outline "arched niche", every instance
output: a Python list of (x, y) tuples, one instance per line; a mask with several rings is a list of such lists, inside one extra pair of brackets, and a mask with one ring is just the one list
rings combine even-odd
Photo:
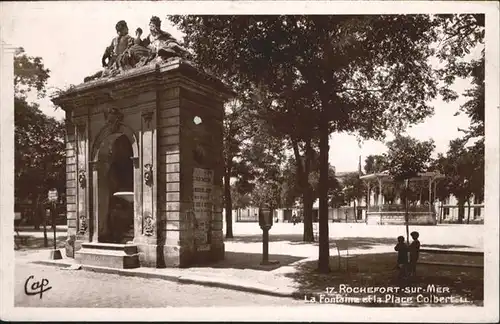
[[(96, 137), (92, 146), (91, 155), (92, 184), (91, 189), (93, 220), (94, 227), (90, 241), (108, 243), (126, 243), (122, 240), (132, 241), (134, 237), (135, 215), (135, 205), (140, 204), (138, 190), (141, 190), (142, 175), (139, 166), (139, 150), (137, 137), (129, 127), (123, 124), (119, 124), (112, 129), (109, 125), (103, 128)], [(118, 191), (128, 191), (133, 192), (133, 201), (130, 206), (119, 198), (113, 197), (113, 193)], [(125, 212), (130, 207), (132, 215), (123, 221), (119, 221), (120, 214)], [(130, 233), (125, 234), (126, 230), (120, 227), (132, 225)], [(121, 153), (117, 153), (119, 147)], [(119, 172), (125, 172), (121, 176)], [(130, 176), (129, 180), (125, 179)]]

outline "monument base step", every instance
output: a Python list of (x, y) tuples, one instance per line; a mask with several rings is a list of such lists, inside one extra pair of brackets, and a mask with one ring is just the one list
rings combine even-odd
[(76, 261), (83, 265), (90, 265), (126, 269), (135, 268), (140, 267), (138, 250), (136, 245), (126, 244), (98, 243), (82, 243), (82, 248), (74, 254)]

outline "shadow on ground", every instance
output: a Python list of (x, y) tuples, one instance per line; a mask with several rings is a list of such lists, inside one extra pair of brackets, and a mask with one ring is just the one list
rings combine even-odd
[[(43, 233), (43, 227), (41, 226), (37, 229), (34, 228), (34, 226), (21, 226), (14, 228), (20, 233), (28, 232)], [(58, 226), (57, 228), (56, 226), (56, 232), (67, 232), (67, 228)], [(51, 226), (47, 226), (47, 228), (46, 229), (48, 234), (51, 233), (53, 233), (53, 229)]]
[[(30, 235), (24, 235), (20, 233), (20, 236), (15, 235), (14, 238), (15, 242), (14, 246), (14, 250), (18, 251), (29, 250), (41, 249), (46, 248), (44, 245), (44, 239), (42, 235), (42, 237)], [(67, 239), (67, 234), (61, 235), (56, 236), (57, 248), (64, 248), (66, 239)], [(47, 233), (48, 242), (47, 247), (49, 248), (53, 247), (53, 233)]]
[[(340, 237), (342, 238), (334, 239), (330, 238), (330, 248), (335, 247), (335, 243), (347, 243), (349, 249), (364, 249), (366, 250), (371, 249), (376, 246), (385, 245), (395, 245), (396, 241), (395, 238), (389, 237), (378, 238), (368, 237)], [(270, 234), (269, 241), (272, 242), (290, 242), (290, 245), (308, 245), (318, 246), (318, 242), (304, 242), (302, 234)], [(262, 242), (262, 235), (242, 235), (231, 239), (225, 239), (225, 242), (248, 243), (258, 243)], [(460, 248), (470, 248), (473, 246), (461, 245), (456, 245), (422, 244), (422, 248), (437, 248), (441, 249)]]
[(470, 248), (473, 246), (461, 245), (448, 245), (430, 244), (423, 244), (422, 243), (421, 248), (430, 248), (445, 249), (462, 248)]
[[(438, 298), (450, 296), (461, 297), (448, 302), (456, 304), (470, 302), (476, 305), (483, 305), (483, 269), (452, 266), (418, 265), (416, 277), (405, 281), (399, 280), (395, 269), (396, 257), (395, 253), (383, 253), (381, 254), (368, 254), (360, 255), (349, 262), (349, 271), (346, 271), (346, 266), (343, 260), (339, 269), (337, 257), (330, 257), (330, 273), (322, 274), (317, 271), (317, 261), (308, 261), (295, 266), (296, 272), (285, 275), (294, 280), (301, 294), (295, 297), (303, 299), (315, 296), (319, 298), (320, 293), (325, 293), (327, 287), (334, 287), (341, 297), (359, 298), (357, 305), (375, 307), (422, 306), (429, 306), (428, 302), (417, 302), (417, 292), (400, 292), (391, 295), (399, 297), (412, 297), (412, 301), (405, 305), (392, 299), (386, 300), (387, 292), (374, 294), (339, 292), (339, 285), (347, 285), (353, 287), (421, 287), (425, 290), (429, 284), (444, 287), (449, 287), (450, 293), (437, 294)], [(449, 255), (423, 255), (422, 259), (427, 261), (478, 264), (483, 264), (483, 258), (475, 256)], [(375, 295), (382, 299), (377, 302), (370, 302), (362, 299), (370, 295)], [(438, 307), (446, 304), (431, 304)], [(423, 296), (429, 296), (428, 292), (423, 292)]]
[[(299, 243), (302, 242), (302, 234), (273, 234), (272, 231), (269, 234), (269, 241), (272, 242), (286, 241), (295, 242)], [(240, 235), (231, 239), (225, 239), (226, 242), (234, 242), (249, 243), (253, 243), (262, 242), (262, 234), (258, 234), (254, 235)]]
[[(330, 247), (334, 247), (336, 242), (343, 243), (347, 242), (349, 249), (370, 249), (378, 245), (395, 245), (395, 238), (382, 238), (360, 237), (350, 237), (348, 238), (330, 239)], [(272, 242), (290, 242), (290, 245), (308, 245), (318, 246), (318, 242), (305, 242), (301, 239), (304, 237), (300, 234), (276, 234), (274, 235), (270, 234), (269, 241)], [(243, 235), (234, 238), (224, 240), (227, 242), (250, 243), (257, 243), (262, 242), (262, 235)]]
[[(208, 267), (213, 268), (220, 268), (247, 269), (267, 271), (271, 271), (281, 267), (289, 265), (297, 261), (301, 260), (306, 258), (288, 255), (279, 255), (269, 254), (269, 260), (279, 261), (279, 264), (272, 265), (268, 265), (264, 266), (260, 264), (262, 260), (262, 253), (256, 253), (231, 252), (226, 251), (224, 260), (208, 265)], [(194, 266), (197, 267), (202, 267), (200, 266)]]
[[(386, 245), (395, 245), (394, 238), (382, 238), (360, 237), (352, 237), (348, 238), (330, 239), (330, 248), (336, 247), (336, 243), (347, 245), (349, 250), (359, 249), (366, 250), (374, 248), (375, 246)], [(291, 242), (292, 245), (302, 244), (306, 244), (306, 242), (297, 242), (299, 243)], [(311, 243), (315, 246), (318, 246), (320, 244), (317, 242)]]

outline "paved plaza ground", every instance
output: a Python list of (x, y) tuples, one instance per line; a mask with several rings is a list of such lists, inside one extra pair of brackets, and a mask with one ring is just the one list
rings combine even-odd
[[(386, 251), (389, 246), (390, 250), (396, 243), (397, 236), (402, 235), (406, 236), (405, 226), (391, 225), (367, 225), (363, 223), (346, 224), (342, 223), (329, 223), (329, 236), (332, 243), (336, 240), (348, 241), (351, 250), (356, 250), (357, 254), (372, 253), (380, 251)], [(463, 249), (484, 251), (483, 246), (483, 237), (484, 225), (454, 225), (420, 226), (410, 226), (410, 231), (419, 231), (421, 244), (433, 248)], [(270, 253), (285, 255), (290, 253), (297, 257), (308, 257), (317, 256), (317, 243), (302, 243), (303, 224), (294, 225), (290, 223), (275, 223), (270, 231)], [(231, 251), (231, 246), (239, 246), (237, 251), (261, 251), (261, 231), (257, 223), (233, 223), (234, 239), (226, 240), (226, 250)]]
[[(304, 299), (323, 293), (326, 287), (354, 286), (397, 286), (401, 284), (398, 280), (394, 268), (396, 258), (394, 247), (397, 235), (405, 235), (405, 226), (384, 226), (357, 224), (330, 223), (331, 260), (330, 265), (332, 271), (328, 274), (320, 274), (316, 272), (318, 244), (302, 242), (303, 224), (277, 223), (270, 230), (270, 259), (280, 261), (276, 266), (260, 266), (262, 248), (261, 231), (257, 223), (234, 223), (233, 227), (234, 237), (225, 241), (226, 259), (208, 266), (195, 266), (188, 269), (159, 269), (143, 268), (128, 271), (128, 275), (138, 274), (148, 278), (134, 278), (76, 270), (64, 270), (59, 268), (34, 265), (29, 262), (48, 258), (48, 249), (43, 249), (43, 232), (24, 229), (19, 234), (27, 238), (16, 251), (16, 301), (17, 305), (36, 306), (38, 302), (23, 296), (23, 284), (30, 272), (42, 275), (40, 271), (44, 270), (54, 283), (62, 283), (66, 280), (76, 283), (71, 290), (85, 296), (83, 304), (98, 307), (111, 307), (112, 302), (96, 292), (101, 290), (122, 307), (137, 307), (128, 305), (130, 300), (117, 298), (105, 282), (115, 282), (118, 288), (123, 282), (123, 293), (130, 290), (126, 286), (131, 283), (132, 300), (141, 299), (142, 294), (149, 295), (148, 290), (140, 289), (142, 282), (151, 285), (152, 297), (157, 290), (159, 300), (146, 298), (142, 306), (159, 307), (171, 304), (161, 298), (161, 286), (179, 296), (173, 299), (172, 305), (199, 306), (210, 305), (210, 299), (203, 296), (192, 302), (187, 298), (189, 290), (200, 288), (199, 294), (214, 296), (214, 305), (287, 305), (306, 304)], [(483, 298), (483, 269), (476, 267), (461, 267), (420, 265), (417, 279), (409, 286), (426, 286), (432, 284), (450, 287), (449, 295), (460, 299), (459, 303), (481, 305)], [(467, 251), (483, 251), (483, 225), (439, 225), (435, 226), (410, 226), (410, 231), (419, 231), (423, 247), (439, 249)], [(462, 263), (480, 266), (484, 262), (482, 257), (457, 255), (423, 255), (422, 259), (428, 261)], [(347, 242), (351, 254), (357, 255), (354, 267), (348, 271), (338, 267), (337, 251), (334, 244), (339, 241)], [(283, 298), (268, 296), (257, 296), (247, 293), (253, 289), (270, 291), (276, 295), (282, 295), (296, 298)], [(185, 285), (179, 282), (189, 282), (230, 287), (247, 292), (239, 292), (220, 288)], [(66, 237), (63, 226), (57, 230), (58, 247), (63, 248)], [(78, 307), (77, 300), (68, 293), (67, 306)], [(168, 282), (156, 279), (163, 275), (178, 278), (178, 282)], [(64, 301), (46, 301), (52, 306), (63, 305)], [(62, 262), (73, 265), (75, 260), (65, 258)], [(401, 303), (393, 302), (382, 306), (401, 306)]]
[[(181, 284), (159, 279), (131, 277), (126, 277), (114, 274), (104, 274), (87, 271), (73, 271), (60, 268), (31, 264), (18, 264), (15, 268), (15, 306), (28, 307), (57, 307), (116, 308), (121, 307), (130, 308), (169, 307), (167, 306), (184, 307), (217, 306), (221, 307), (230, 306), (243, 306), (248, 305), (265, 306), (303, 305), (301, 301), (257, 294), (253, 294), (220, 288), (197, 285)], [(26, 279), (33, 275), (33, 280), (48, 279), (51, 289), (43, 293), (42, 297), (25, 295), (24, 288)]]

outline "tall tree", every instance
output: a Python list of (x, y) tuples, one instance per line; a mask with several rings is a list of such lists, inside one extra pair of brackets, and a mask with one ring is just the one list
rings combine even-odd
[(224, 196), (226, 227), (226, 238), (233, 238), (232, 217), (232, 206), (233, 206), (231, 194), (231, 178), (236, 177), (240, 183), (240, 190), (242, 184), (247, 183), (254, 178), (244, 159), (242, 149), (245, 143), (251, 140), (254, 135), (255, 128), (249, 119), (249, 111), (248, 106), (244, 105), (240, 100), (233, 100), (226, 106), (224, 122), (223, 121), (224, 129), (223, 149), (224, 155)]
[(470, 97), (472, 100), (461, 109), (468, 114), (477, 117), (474, 122), (484, 121), (484, 47), (485, 25), (485, 14), (460, 14), (458, 15), (440, 15), (436, 16), (436, 25), (440, 32), (441, 36), (439, 42), (436, 47), (436, 56), (439, 60), (441, 64), (436, 70), (438, 75), (443, 82), (439, 90), (445, 100), (449, 101), (457, 99), (460, 96), (451, 87), (457, 78), (462, 78), (473, 77), (473, 87), (474, 91), (467, 90), (465, 96)]
[(426, 171), (431, 161), (431, 155), (435, 147), (433, 140), (425, 141), (420, 141), (409, 136), (398, 135), (393, 141), (387, 143), (388, 149), (387, 158), (389, 170), (396, 180), (404, 180), (409, 179), (418, 175), (418, 173)]
[(387, 165), (387, 158), (384, 153), (380, 155), (370, 155), (366, 157), (365, 162), (364, 170), (366, 174), (371, 174), (381, 172), (387, 170), (388, 166)]
[(478, 147), (468, 148), (464, 146), (466, 139), (455, 139), (450, 142), (450, 146), (445, 158), (440, 159), (440, 168), (446, 177), (445, 181), (448, 191), (456, 197), (458, 202), (458, 222), (462, 223), (465, 216), (465, 204), (469, 202), (470, 198), (475, 194), (482, 199), (484, 184), (484, 163), (477, 162), (484, 156), (479, 143)]
[(464, 214), (463, 201), (469, 202), (471, 194), (482, 201), (484, 194), (484, 132), (485, 110), (485, 14), (463, 14), (459, 15), (439, 15), (438, 19), (443, 37), (437, 48), (436, 55), (443, 64), (438, 70), (438, 74), (444, 82), (444, 86), (440, 90), (446, 100), (456, 100), (460, 95), (449, 88), (457, 78), (471, 78), (471, 87), (465, 90), (461, 95), (466, 98), (466, 102), (462, 104), (456, 114), (465, 113), (471, 120), (469, 129), (463, 131), (465, 136), (452, 141), (446, 157), (440, 156), (438, 166), (448, 178), (439, 185), (443, 194), (451, 192), (458, 199), (459, 207), (459, 222), (463, 222)]
[(50, 71), (44, 67), (43, 60), (39, 57), (28, 56), (21, 47), (16, 53), (14, 60), (15, 108), (15, 197), (22, 201), (31, 200), (35, 205), (35, 227), (39, 226), (41, 218), (45, 217), (43, 208), (47, 191), (52, 188), (56, 188), (59, 192), (63, 192), (65, 187), (65, 150), (64, 141), (65, 131), (63, 123), (45, 115), (39, 108), (38, 104), (30, 100), (31, 94), (36, 93), (38, 98), (45, 97), (45, 88)]
[[(442, 220), (443, 206), (446, 200), (451, 194), (448, 187), (449, 187), (446, 178), (444, 179), (438, 179), (435, 183), (435, 197), (441, 205), (439, 209), (439, 221), (441, 224)], [(443, 175), (445, 174), (444, 170), (445, 160), (446, 158), (444, 154), (438, 152), (437, 158), (431, 160), (429, 170), (433, 172), (438, 172)]]
[(364, 197), (365, 193), (364, 186), (360, 177), (359, 173), (355, 172), (354, 173), (350, 173), (343, 176), (342, 183), (344, 194), (345, 199), (347, 203), (354, 202), (353, 211), (355, 221), (357, 221), (357, 208), (359, 205), (359, 200)]
[(319, 133), (320, 193), (320, 236), (318, 268), (324, 272), (329, 271), (329, 242), (327, 210), (329, 134), (333, 132), (358, 132), (363, 138), (380, 138), (390, 126), (421, 121), (433, 111), (427, 102), (437, 95), (437, 81), (429, 61), (434, 49), (429, 46), (439, 38), (435, 19), (428, 15), (329, 16), (179, 16), (171, 18), (186, 35), (185, 42), (193, 48), (198, 62), (220, 76), (229, 79), (242, 79), (263, 87), (267, 91), (280, 97), (288, 97), (298, 94), (308, 102), (303, 107), (303, 115), (313, 122), (314, 127), (309, 127)]
[(14, 73), (15, 97), (19, 99), (23, 99), (27, 100), (28, 95), (35, 92), (37, 98), (45, 98), (47, 81), (50, 76), (50, 70), (46, 68), (43, 63), (43, 59), (40, 57), (36, 57), (28, 56), (23, 48), (21, 47), (16, 49), (14, 61)]
[(425, 141), (419, 141), (408, 136), (397, 135), (395, 139), (387, 144), (388, 148), (387, 158), (389, 170), (395, 181), (400, 184), (404, 182), (404, 189), (405, 219), (407, 236), (407, 240), (409, 240), (408, 218), (408, 204), (410, 191), (408, 183), (410, 179), (418, 176), (418, 174), (427, 170), (431, 161), (431, 155), (435, 147), (433, 140)]
[(293, 156), (290, 156), (284, 165), (282, 172), (283, 180), (282, 195), (281, 199), (285, 208), (290, 208), (294, 207), (297, 199), (300, 198), (301, 194), (297, 184), (296, 162)]
[(338, 208), (342, 206), (345, 206), (347, 200), (345, 196), (345, 194), (342, 187), (342, 183), (339, 180), (335, 179), (334, 181), (334, 185), (330, 187), (329, 196), (330, 200), (329, 202), (329, 206), (333, 208)]
[(272, 150), (266, 145), (261, 146), (254, 142), (253, 150), (255, 159), (260, 161), (254, 161), (254, 165), (256, 165), (259, 171), (256, 178), (254, 190), (252, 192), (252, 201), (255, 206), (261, 207), (267, 204), (271, 206), (272, 209), (280, 208), (283, 204), (281, 199), (282, 195), (282, 190), (284, 182), (283, 171), (283, 162), (284, 156), (283, 152), (276, 147)]
[[(251, 204), (251, 198), (249, 194), (252, 190), (247, 190), (250, 188), (245, 188), (245, 186), (241, 186), (237, 184), (232, 184), (231, 186), (231, 190), (232, 210), (236, 209), (239, 214), (240, 209), (244, 209), (250, 206)], [(253, 189), (253, 184), (252, 187)]]

